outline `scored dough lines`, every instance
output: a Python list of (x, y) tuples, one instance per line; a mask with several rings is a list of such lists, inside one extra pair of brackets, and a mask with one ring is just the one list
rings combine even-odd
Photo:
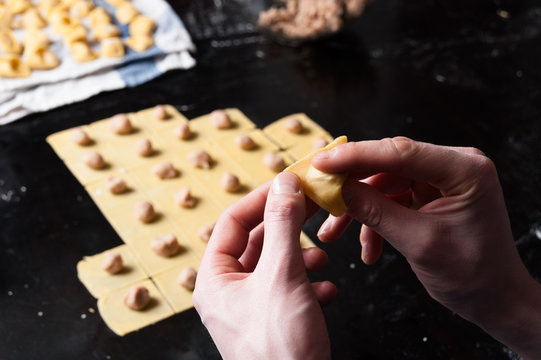
[[(217, 110), (189, 121), (171, 105), (159, 105), (136, 113), (120, 114), (83, 126), (58, 132), (49, 136), (47, 141), (88, 193), (125, 244), (96, 255), (85, 257), (77, 266), (79, 278), (94, 297), (98, 298), (98, 307), (105, 322), (116, 334), (123, 335), (151, 324), (192, 307), (190, 286), (206, 246), (202, 238), (208, 237), (216, 220), (224, 209), (306, 153), (312, 150), (314, 143), (321, 147), (334, 138), (304, 114), (294, 114), (278, 120), (261, 130), (238, 109)], [(209, 166), (196, 167), (188, 154), (201, 150), (210, 156)], [(263, 160), (269, 153), (282, 159), (281, 167), (273, 170)], [(104, 162), (93, 167), (84, 162), (89, 153), (98, 154)], [(303, 232), (300, 241), (302, 247), (315, 246)], [(111, 274), (102, 268), (116, 269), (119, 256), (123, 262), (118, 273)], [(179, 198), (188, 196), (193, 202), (191, 206), (181, 206)], [(140, 220), (136, 220), (135, 207), (140, 206)], [(143, 141), (148, 151), (141, 151)], [(146, 291), (134, 287), (147, 286)], [(181, 190), (190, 194), (179, 194)], [(184, 270), (180, 280), (178, 275)]]

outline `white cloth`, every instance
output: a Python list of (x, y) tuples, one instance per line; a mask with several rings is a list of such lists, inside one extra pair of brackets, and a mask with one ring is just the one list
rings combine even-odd
[[(53, 42), (51, 48), (61, 60), (61, 65), (53, 70), (33, 71), (30, 77), (13, 79), (0, 78), (0, 125), (8, 123), (32, 113), (44, 111), (85, 99), (104, 91), (136, 86), (153, 79), (171, 69), (187, 69), (195, 66), (195, 61), (190, 54), (195, 48), (187, 31), (182, 22), (167, 3), (163, 0), (132, 0), (133, 5), (143, 14), (153, 19), (157, 25), (154, 34), (155, 45), (142, 53), (137, 53), (126, 46), (126, 55), (122, 58), (98, 58), (90, 62), (78, 63), (72, 57), (68, 48), (62, 44), (61, 38), (52, 32), (49, 26), (45, 30)], [(114, 14), (114, 8), (102, 0), (94, 0), (95, 5), (104, 7), (110, 14)], [(122, 34), (122, 38), (129, 37), (128, 26), (117, 24)], [(20, 38), (23, 35), (16, 32), (16, 36)]]

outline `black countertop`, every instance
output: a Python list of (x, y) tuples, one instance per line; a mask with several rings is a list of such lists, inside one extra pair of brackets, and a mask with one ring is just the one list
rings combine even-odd
[[(174, 71), (140, 87), (101, 94), (85, 101), (28, 117), (0, 128), (0, 359), (216, 359), (220, 357), (193, 309), (124, 337), (115, 336), (104, 324), (96, 310), (96, 302), (77, 279), (75, 265), (83, 256), (100, 252), (122, 243), (85, 191), (45, 142), (45, 137), (53, 132), (98, 120), (120, 112), (135, 111), (162, 103), (171, 103), (190, 118), (224, 107), (238, 107), (261, 127), (282, 116), (302, 110), (335, 135), (347, 134), (353, 141), (403, 135), (437, 144), (477, 146), (493, 159), (499, 171), (518, 249), (533, 276), (541, 279), (541, 192), (537, 191), (541, 178), (541, 3), (531, 0), (423, 0), (412, 2), (401, 0), (374, 0), (362, 17), (337, 36), (296, 47), (281, 46), (257, 34), (233, 0), (171, 1), (183, 19), (197, 44), (197, 67), (188, 71)], [(340, 288), (337, 300), (325, 309), (335, 359), (516, 359), (512, 352), (473, 325), (456, 316), (431, 299), (413, 275), (406, 261), (388, 245), (380, 262), (369, 267), (360, 263), (359, 226), (353, 226), (338, 244), (319, 244), (329, 252), (329, 266), (311, 276), (314, 280), (330, 279)], [(313, 237), (325, 214), (319, 214), (305, 229)]]

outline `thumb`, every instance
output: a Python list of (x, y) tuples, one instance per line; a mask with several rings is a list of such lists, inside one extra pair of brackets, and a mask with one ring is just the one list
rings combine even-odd
[(411, 249), (410, 242), (423, 237), (422, 232), (426, 231), (427, 227), (422, 225), (427, 221), (423, 217), (422, 213), (408, 208), (390, 199), (373, 187), (363, 182), (349, 178), (344, 184), (342, 190), (342, 195), (350, 216), (371, 229), (391, 243), (394, 247), (407, 257), (408, 253)]
[(299, 240), (302, 227), (305, 217), (305, 199), (300, 181), (295, 174), (284, 172), (275, 177), (268, 195), (264, 215), (264, 242), (259, 262), (257, 268), (261, 269), (265, 274), (285, 271), (288, 276), (293, 272), (300, 271), (305, 274), (303, 258)]

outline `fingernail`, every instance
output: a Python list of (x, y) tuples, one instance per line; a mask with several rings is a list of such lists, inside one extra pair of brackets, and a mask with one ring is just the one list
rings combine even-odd
[(323, 224), (319, 230), (317, 234), (318, 238), (319, 237), (326, 234), (330, 229), (332, 227), (332, 223), (328, 218)]
[(313, 157), (313, 159), (322, 160), (324, 160), (329, 159), (330, 155), (330, 151), (326, 150), (328, 151), (324, 151), (320, 152)]
[(273, 182), (272, 188), (274, 194), (289, 194), (300, 193), (300, 182), (294, 174), (286, 172), (284, 172), (277, 175)]

